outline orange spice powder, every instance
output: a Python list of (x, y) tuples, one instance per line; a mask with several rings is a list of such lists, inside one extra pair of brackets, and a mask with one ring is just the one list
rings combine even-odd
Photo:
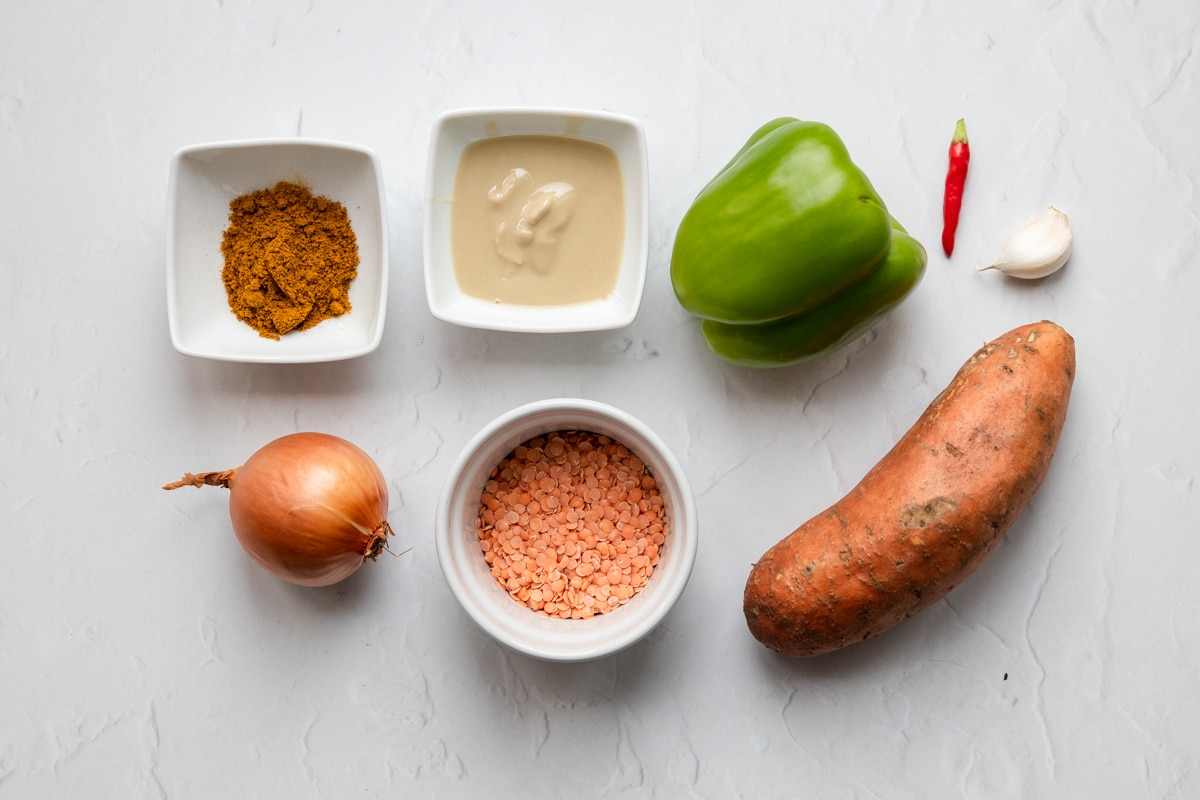
[(349, 287), (356, 275), (359, 262), (357, 241), (344, 205), (313, 193), (304, 184), (282, 181), (267, 189), (250, 192), (231, 201), (228, 227), (225, 231), (221, 248), (224, 258), (222, 277), (232, 312), (265, 338), (277, 339), (291, 330), (304, 330), (350, 310)]
[(643, 462), (630, 449), (606, 436), (580, 431), (561, 431), (530, 439), (497, 464), (485, 486), (476, 525), (481, 548), (495, 580), (512, 598), (540, 614), (565, 619), (586, 619), (620, 608), (645, 586), (658, 563), (667, 538), (663, 496)]

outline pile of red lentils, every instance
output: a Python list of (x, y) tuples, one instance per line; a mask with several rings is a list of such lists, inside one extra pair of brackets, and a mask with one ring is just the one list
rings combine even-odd
[(624, 445), (605, 436), (581, 431), (559, 431), (532, 439), (520, 445), (493, 470), (484, 488), (477, 524), (481, 549), (495, 579), (512, 598), (540, 614), (565, 619), (587, 619), (619, 608), (645, 586), (660, 558), (667, 535), (663, 499), (655, 481), (642, 461)]

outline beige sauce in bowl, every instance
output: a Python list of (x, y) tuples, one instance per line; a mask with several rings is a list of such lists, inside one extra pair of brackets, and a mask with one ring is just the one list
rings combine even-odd
[(474, 142), (464, 149), (456, 173), (451, 208), (451, 249), (457, 283), (464, 293), (490, 302), (531, 305), (559, 305), (605, 299), (616, 285), (624, 244), (624, 193), (617, 153), (601, 144), (563, 136), (517, 135), (488, 138)]

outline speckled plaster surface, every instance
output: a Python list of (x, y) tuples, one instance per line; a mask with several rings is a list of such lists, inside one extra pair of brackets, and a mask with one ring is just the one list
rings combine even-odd
[[(1188, 349), (1197, 332), (1200, 150), (1200, 7), (1193, 2), (659, 3), (69, 2), (0, 4), (0, 675), (0, 797), (260, 798), (594, 796), (679, 798), (1200, 797), (1200, 634), (1197, 361)], [(440, 484), (467, 439), (495, 416), (525, 402), (564, 394), (611, 402), (652, 425), (681, 459), (697, 494), (702, 538), (694, 576), (679, 604), (651, 636), (618, 656), (571, 667), (534, 661), (495, 645), (463, 614), (444, 584), (430, 537)], [(1042, 490), (982, 570), (943, 601), (880, 638), (815, 660), (787, 661), (750, 638), (739, 607), (748, 567), (767, 547), (841, 495), (891, 446), (980, 342), (1042, 317), (1062, 323), (1078, 340), (1078, 379), (1059, 453)], [(429, 129), (438, 112), (480, 104), (592, 107), (636, 116), (646, 127), (651, 175), (650, 273), (639, 319), (617, 332), (543, 336), (489, 333), (438, 323), (425, 308), (419, 231)], [(316, 136), (374, 147), (383, 162), (392, 242), (387, 327), (381, 348), (360, 360), (302, 366), (238, 365), (179, 356), (167, 338), (164, 264), (167, 165), (176, 148), (206, 140)], [(672, 295), (667, 272), (674, 229), (696, 191), (762, 121), (783, 114), (822, 120), (837, 129), (896, 215), (931, 251), (919, 292), (864, 338), (825, 360), (792, 369), (752, 373), (714, 360)], [(303, 428), (339, 434), (365, 447), (388, 475), (401, 558), (385, 558), (333, 589), (298, 589), (258, 571), (236, 545), (222, 494), (159, 491), (184, 471), (233, 467), (269, 439)], [(1029, 285), (978, 272), (1016, 226), (1053, 203), (1072, 216), (1076, 253), (1060, 274)], [(940, 254), (940, 192), (949, 135), (965, 115), (974, 153), (955, 258)]]

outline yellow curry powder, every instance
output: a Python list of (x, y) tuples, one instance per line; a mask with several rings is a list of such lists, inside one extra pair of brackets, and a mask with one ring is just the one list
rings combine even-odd
[(232, 312), (266, 338), (276, 339), (292, 330), (303, 330), (350, 311), (349, 286), (357, 274), (359, 259), (356, 239), (344, 205), (322, 196), (316, 196), (302, 184), (284, 181), (268, 189), (242, 195), (230, 202), (229, 226), (225, 231), (221, 249), (224, 256), (223, 279)]

